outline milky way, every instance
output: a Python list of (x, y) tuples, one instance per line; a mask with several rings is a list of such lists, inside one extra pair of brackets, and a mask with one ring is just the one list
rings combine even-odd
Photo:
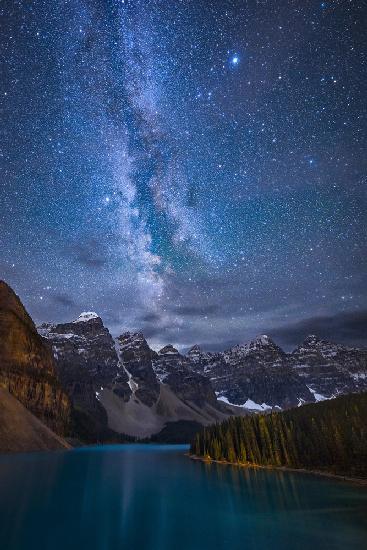
[(169, 342), (182, 347), (198, 342), (213, 350), (247, 340), (259, 333), (268, 333), (289, 347), (310, 331), (348, 343), (366, 344), (366, 163), (366, 4), (361, 1), (310, 2), (178, 0), (166, 1), (11, 1), (1, 3), (1, 133), (0, 276), (13, 286), (37, 322), (73, 320), (82, 310), (96, 310), (114, 333), (129, 329), (142, 329), (153, 346)]

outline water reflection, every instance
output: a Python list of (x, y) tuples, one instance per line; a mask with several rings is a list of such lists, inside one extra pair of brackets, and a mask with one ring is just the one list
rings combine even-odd
[(8, 456), (0, 458), (0, 532), (1, 548), (8, 550), (109, 549), (165, 550), (271, 548), (278, 549), (299, 548), (365, 548), (367, 539), (367, 490), (305, 475), (200, 463), (188, 459), (184, 454), (186, 448), (175, 446), (113, 446), (62, 453)]

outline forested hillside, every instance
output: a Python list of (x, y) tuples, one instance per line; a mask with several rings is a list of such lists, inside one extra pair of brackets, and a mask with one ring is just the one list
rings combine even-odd
[(308, 405), (282, 412), (242, 417), (232, 417), (219, 424), (210, 426), (197, 435), (191, 447), (191, 454), (209, 459), (254, 465), (279, 466), (325, 471), (342, 475), (367, 477), (367, 392), (340, 397), (336, 399)]

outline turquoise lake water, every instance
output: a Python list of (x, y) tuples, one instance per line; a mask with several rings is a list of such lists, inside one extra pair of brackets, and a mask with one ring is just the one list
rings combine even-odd
[(367, 549), (367, 489), (305, 474), (246, 469), (213, 464), (209, 465), (190, 460), (185, 454), (187, 447), (163, 445), (118, 445), (75, 450), (68, 452), (0, 456), (0, 550), (117, 550), (121, 549), (138, 550), (247, 549), (266, 550)]

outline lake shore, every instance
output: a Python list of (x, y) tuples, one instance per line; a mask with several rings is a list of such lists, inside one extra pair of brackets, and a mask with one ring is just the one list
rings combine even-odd
[(354, 477), (344, 476), (325, 471), (296, 468), (291, 468), (282, 466), (260, 465), (249, 463), (234, 463), (223, 460), (216, 460), (186, 453), (186, 455), (191, 459), (206, 463), (215, 463), (223, 465), (236, 466), (241, 468), (273, 470), (279, 471), (301, 473), (310, 474), (316, 476), (320, 476), (334, 479), (335, 480), (349, 483), (367, 488), (367, 479)]

